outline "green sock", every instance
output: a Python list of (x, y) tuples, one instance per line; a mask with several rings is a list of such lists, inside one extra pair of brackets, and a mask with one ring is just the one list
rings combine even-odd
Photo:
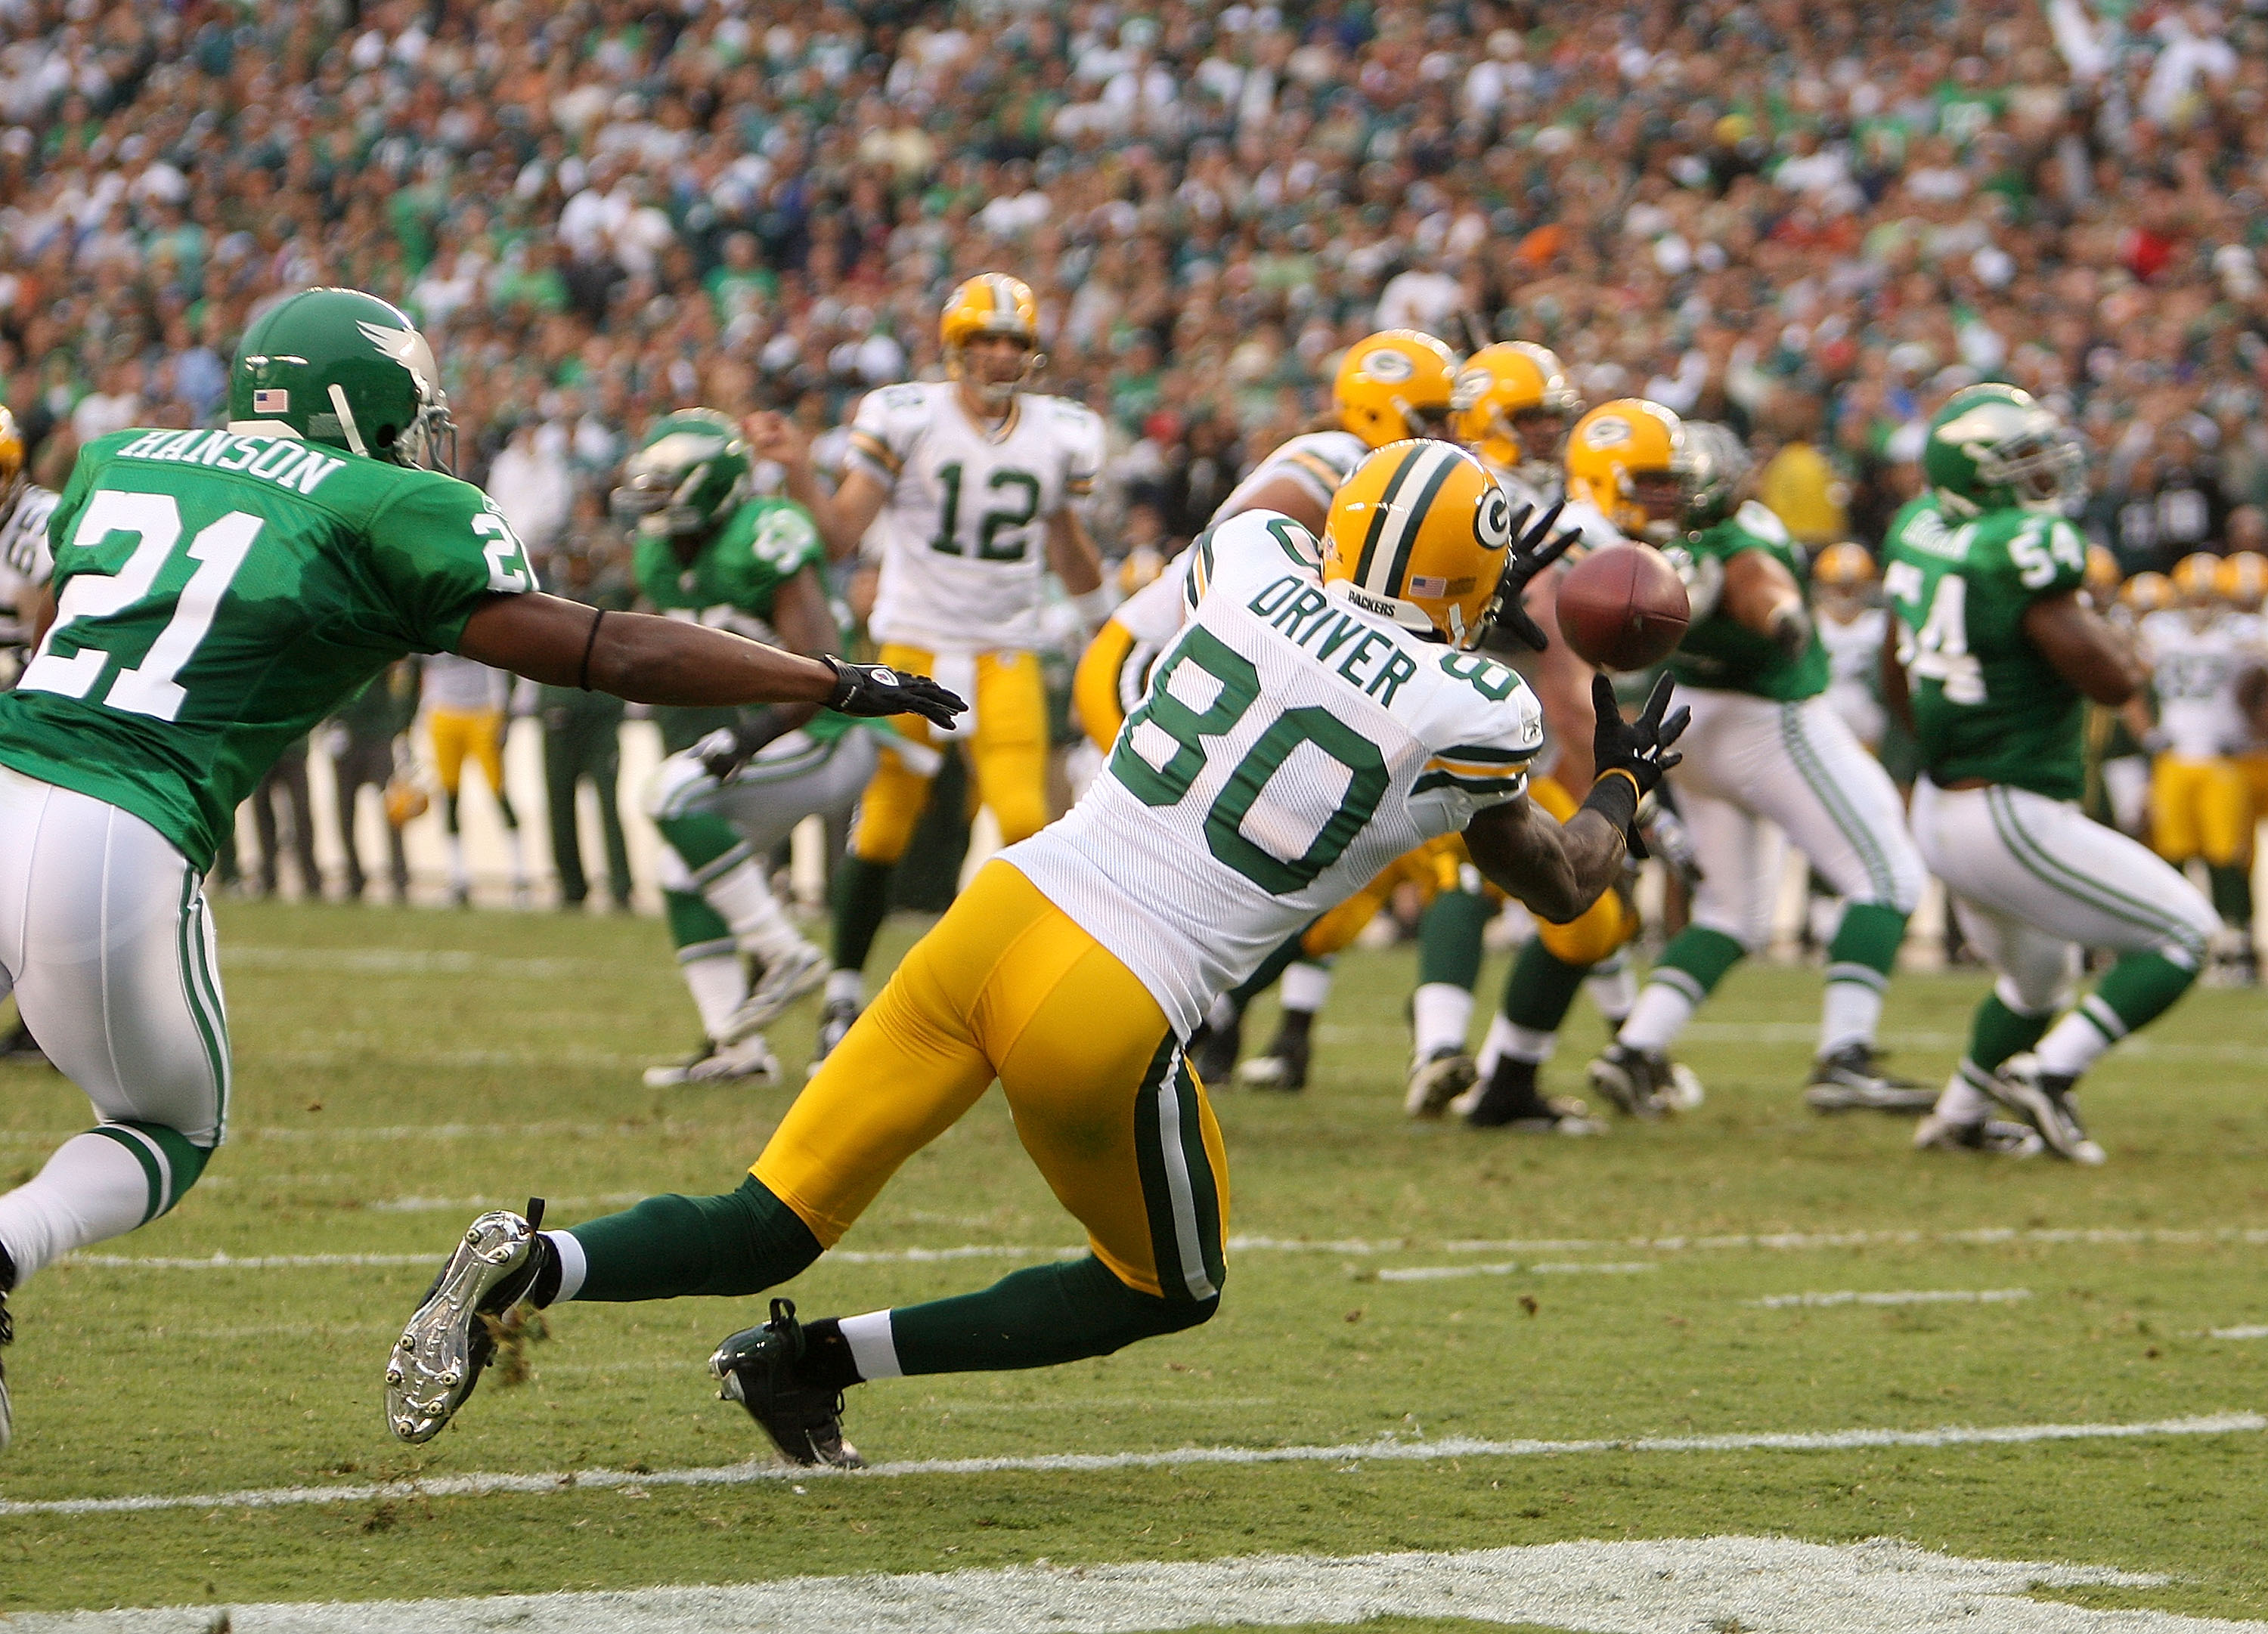
[(2119, 1026), (2113, 1038), (2137, 1031), (2171, 1007), (2194, 983), (2198, 972), (2154, 953), (2140, 952), (2124, 954), (2097, 984), (2095, 993), (2081, 1006), (2091, 1010), (2099, 1005), (2107, 1009)]
[(1507, 977), (1502, 1004), (1502, 1015), (1513, 1026), (1542, 1033), (1555, 1033), (1564, 1021), (1588, 972), (1557, 958), (1536, 936), (1523, 945)]
[(678, 950), (681, 963), (692, 959), (736, 952), (736, 942), (726, 922), (697, 894), (671, 890), (664, 893), (665, 915), (674, 946)]
[(1667, 983), (1682, 992), (1694, 1004), (1701, 1003), (1733, 967), (1747, 955), (1740, 941), (1719, 931), (1691, 924), (1673, 938), (1649, 975), (1649, 982)]
[(1907, 916), (1892, 908), (1873, 903), (1850, 903), (1828, 951), (1827, 980), (1867, 979), (1866, 973), (1885, 980), (1892, 971), (1905, 933)]
[(725, 820), (709, 813), (658, 819), (656, 825), (663, 838), (699, 882), (707, 882), (702, 876), (712, 872), (712, 865), (736, 851), (746, 853), (749, 848), (740, 835)]
[(2253, 895), (2249, 868), (2241, 864), (2224, 866), (2207, 866), (2213, 905), (2224, 922), (2234, 928), (2250, 927), (2253, 915)]
[(2014, 1011), (1995, 992), (1989, 992), (1974, 1014), (1967, 1062), (1989, 1075), (2012, 1056), (2031, 1049), (2045, 1033), (2053, 1018), (2053, 1011), (2036, 1016), (2027, 1016)]
[(669, 1195), (647, 1198), (630, 1210), (574, 1226), (569, 1233), (584, 1250), (587, 1269), (575, 1299), (607, 1302), (637, 1301), (689, 1296), (744, 1297), (760, 1292), (799, 1274), (820, 1256), (822, 1248), (801, 1218), (751, 1174), (733, 1193), (696, 1197)]
[(1470, 990), (1476, 984), (1483, 960), (1483, 935), (1491, 915), (1488, 902), (1480, 893), (1461, 890), (1441, 892), (1426, 909), (1419, 923), (1419, 984), (1447, 983)]
[(1200, 1302), (1168, 1300), (1131, 1289), (1092, 1255), (1019, 1270), (979, 1292), (891, 1310), (891, 1336), (902, 1373), (908, 1375), (1040, 1367), (1108, 1354), (1138, 1340), (1189, 1328), (1209, 1320), (1219, 1306), (1219, 1295)]
[(834, 932), (834, 958), (836, 969), (863, 970), (875, 938), (888, 913), (892, 864), (872, 862), (852, 855), (845, 857), (839, 871), (835, 894)]

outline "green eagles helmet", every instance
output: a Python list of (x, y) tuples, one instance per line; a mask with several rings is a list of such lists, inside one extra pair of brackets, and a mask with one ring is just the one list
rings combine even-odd
[(1923, 459), (1924, 475), (1954, 511), (1971, 515), (1984, 510), (2017, 508), (2059, 515), (2073, 507), (2083, 490), (2086, 452), (2058, 416), (2019, 388), (2001, 383), (1985, 383), (1957, 391), (1930, 421)]
[(1723, 520), (1738, 508), (1753, 463), (1747, 447), (1734, 431), (1719, 423), (1684, 421), (1686, 455), (1691, 467), (1683, 521), (1689, 532), (1700, 533)]
[(407, 315), (385, 300), (355, 290), (320, 287), (303, 291), (277, 303), (254, 322), (243, 338), (230, 379), (229, 416), (232, 429), (279, 428), (302, 438), (401, 465), (451, 467), (455, 432), (431, 350)]
[(703, 534), (720, 526), (747, 495), (752, 462), (749, 447), (731, 419), (717, 410), (699, 408), (674, 412), (654, 423), (624, 464), (622, 484), (613, 491), (612, 504), (617, 515), (636, 519), (638, 533), (651, 538)]

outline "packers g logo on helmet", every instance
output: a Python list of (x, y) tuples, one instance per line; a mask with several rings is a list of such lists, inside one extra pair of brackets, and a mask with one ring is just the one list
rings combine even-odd
[(1389, 617), (1403, 628), (1466, 647), (1481, 636), (1503, 573), (1512, 532), (1512, 501), (1476, 455), (1435, 438), (1395, 442), (1373, 453), (1339, 485), (1324, 530), (1322, 578), (1359, 606)]
[[(1580, 412), (1580, 398), (1565, 379), (1564, 367), (1555, 353), (1532, 342), (1491, 343), (1473, 354), (1454, 379), (1455, 437), (1492, 464), (1506, 469), (1532, 469), (1531, 480), (1541, 481), (1546, 474), (1540, 468), (1558, 459), (1567, 419)], [(1528, 417), (1532, 430), (1523, 433), (1520, 422)]]
[(1351, 345), (1344, 355), (1334, 382), (1334, 404), (1344, 429), (1363, 438), (1374, 450), (1403, 439), (1448, 435), (1455, 390), (1455, 357), (1445, 343), (1432, 335), (1406, 328), (1376, 333)]
[(1626, 397), (1602, 404), (1583, 416), (1570, 435), (1565, 458), (1568, 498), (1594, 504), (1625, 536), (1662, 542), (1677, 535), (1692, 475), (1683, 421), (1672, 410), (1645, 400)]

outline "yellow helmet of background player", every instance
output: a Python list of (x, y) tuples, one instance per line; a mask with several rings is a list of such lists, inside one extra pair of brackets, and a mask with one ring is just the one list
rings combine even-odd
[(11, 497), (24, 480), (26, 458), (26, 447), (18, 425), (11, 411), (4, 405), (0, 405), (0, 504)]
[(1046, 361), (1036, 350), (1039, 339), (1039, 311), (1035, 293), (1025, 282), (1004, 274), (986, 273), (967, 279), (954, 288), (945, 302), (939, 319), (940, 341), (950, 377), (962, 379), (961, 350), (969, 342), (983, 336), (1006, 335), (1021, 340), (1030, 350), (1023, 372), (1013, 382), (978, 382), (980, 394), (1004, 401)]
[(2091, 595), (2096, 607), (2106, 606), (2120, 587), (2124, 576), (2116, 556), (2108, 548), (2099, 544), (2090, 544), (2088, 549), (2082, 585)]
[[(1557, 460), (1565, 433), (1565, 422), (1581, 411), (1580, 397), (1568, 382), (1559, 358), (1550, 350), (1531, 342), (1495, 342), (1474, 353), (1459, 371), (1454, 380), (1455, 437), (1491, 463), (1506, 469)], [(1562, 421), (1548, 448), (1541, 437), (1522, 438), (1519, 419), (1539, 415), (1557, 416)]]
[(2257, 611), (2268, 597), (2268, 556), (2250, 550), (2235, 552), (2220, 562), (2216, 577), (2216, 591), (2221, 599), (2246, 612)]
[(1333, 401), (1342, 425), (1376, 450), (1404, 439), (1448, 436), (1454, 394), (1456, 362), (1447, 345), (1433, 336), (1412, 329), (1392, 329), (1373, 334), (1351, 346), (1344, 355), (1334, 382)]
[(1585, 413), (1571, 431), (1565, 457), (1568, 500), (1591, 503), (1629, 538), (1665, 541), (1677, 533), (1691, 474), (1682, 420), (1672, 409), (1642, 399), (1624, 398), (1609, 401)]
[(2221, 564), (2220, 558), (2211, 553), (2199, 551), (2185, 556), (2174, 567), (2171, 584), (2182, 604), (2194, 609), (2213, 604), (2218, 596), (2217, 582)]
[(1468, 646), (1482, 634), (1505, 567), (1512, 526), (1510, 497), (1476, 456), (1447, 441), (1410, 438), (1374, 451), (1341, 483), (1333, 497), (1324, 531), (1322, 575), (1327, 584), (1344, 584), (1348, 599), (1414, 631), (1438, 635), (1454, 645)]
[(1844, 541), (1830, 545), (1819, 553), (1811, 568), (1813, 584), (1827, 589), (1854, 591), (1874, 581), (1878, 573), (1874, 558), (1863, 547), (1854, 542)]
[(2132, 613), (2139, 616), (2163, 609), (2171, 604), (2173, 594), (2172, 582), (2163, 574), (2154, 571), (2145, 571), (2134, 575), (2126, 580), (2121, 593), (2123, 601)]

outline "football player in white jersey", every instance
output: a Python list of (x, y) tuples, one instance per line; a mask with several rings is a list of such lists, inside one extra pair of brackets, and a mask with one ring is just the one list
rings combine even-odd
[(1605, 696), (1594, 753), (1601, 776), (1564, 827), (1525, 799), (1526, 768), (1543, 738), (1539, 708), (1514, 673), (1472, 649), (1496, 608), (1519, 624), (1518, 592), (1554, 552), (1546, 519), (1514, 542), (1511, 503), (1476, 460), (1450, 444), (1397, 443), (1370, 456), (1334, 497), (1317, 572), (1314, 539), (1284, 515), (1249, 512), (1213, 531), (1189, 576), (1193, 611), (1087, 795), (1064, 821), (992, 860), (908, 958), (788, 1113), (739, 1189), (711, 1198), (663, 1196), (562, 1233), (502, 1211), (475, 1221), (395, 1348), (387, 1372), (388, 1416), (398, 1436), (419, 1442), (439, 1432), (477, 1380), (486, 1317), (520, 1303), (757, 1295), (798, 1275), (841, 1240), (898, 1168), (1001, 1083), (1024, 1145), (1089, 1237), (1086, 1256), (1020, 1270), (983, 1292), (804, 1324), (787, 1299), (773, 1299), (770, 1321), (724, 1340), (711, 1369), (791, 1461), (844, 1466), (859, 1461), (841, 1434), (843, 1392), (893, 1376), (1060, 1365), (1205, 1321), (1223, 1286), (1228, 1187), (1221, 1136), (1182, 1045), (1214, 994), (1241, 980), (1290, 935), (1432, 836), (1462, 830), (1475, 865), (1548, 919), (1576, 916), (1617, 877), (1638, 800), (1674, 758), (1667, 682), (1629, 725)]
[(2150, 666), (2157, 708), (2157, 729), (2145, 741), (2153, 754), (2150, 803), (2152, 849), (2178, 869), (2200, 860), (2208, 872), (2211, 900), (2225, 927), (2213, 951), (2216, 979), (2251, 985), (2258, 978), (2252, 943), (2251, 839), (2257, 815), (2240, 756), (2250, 744), (2250, 730), (2240, 696), (2262, 663), (2260, 621), (2227, 604), (2220, 593), (2220, 558), (2201, 551), (2182, 558), (2172, 575), (2176, 606), (2144, 617), (2137, 629), (2142, 657)]
[(1827, 546), (1814, 560), (1810, 571), (1815, 592), (1815, 629), (1829, 661), (1828, 702), (1865, 747), (1879, 755), (1889, 718), (1881, 697), (1881, 660), (1889, 614), (1877, 595), (1879, 575), (1873, 558), (1861, 545), (1846, 541)]
[[(1041, 367), (1038, 304), (1027, 284), (1002, 274), (983, 274), (959, 284), (943, 307), (939, 332), (951, 379), (886, 386), (865, 397), (850, 430), (849, 472), (831, 495), (814, 478), (808, 446), (784, 416), (760, 413), (747, 425), (754, 452), (784, 467), (785, 491), (812, 512), (833, 558), (865, 548), (880, 559), (879, 590), (869, 625), (884, 666), (945, 674), (974, 707), (953, 733), (936, 734), (924, 720), (896, 723), (902, 734), (924, 750), (948, 741), (967, 745), (975, 788), (1012, 845), (1047, 823), (1048, 718), (1041, 659), (1044, 574), (1055, 571), (1087, 629), (1098, 627), (1110, 607), (1099, 554), (1080, 518), (1079, 504), (1091, 490), (1105, 453), (1102, 422), (1082, 404), (1024, 389)], [(836, 896), (834, 968), (828, 978), (813, 1068), (847, 1031), (863, 1000), (863, 967), (887, 910), (891, 876), (926, 805), (935, 772), (887, 747), (861, 805)]]
[[(13, 687), (30, 645), (37, 604), (52, 572), (52, 561), (46, 535), (48, 521), (59, 499), (55, 491), (31, 482), (26, 472), (27, 449), (12, 412), (0, 404), (0, 692)], [(39, 1063), (47, 1058), (19, 1017), (0, 1040), (0, 1059)]]

